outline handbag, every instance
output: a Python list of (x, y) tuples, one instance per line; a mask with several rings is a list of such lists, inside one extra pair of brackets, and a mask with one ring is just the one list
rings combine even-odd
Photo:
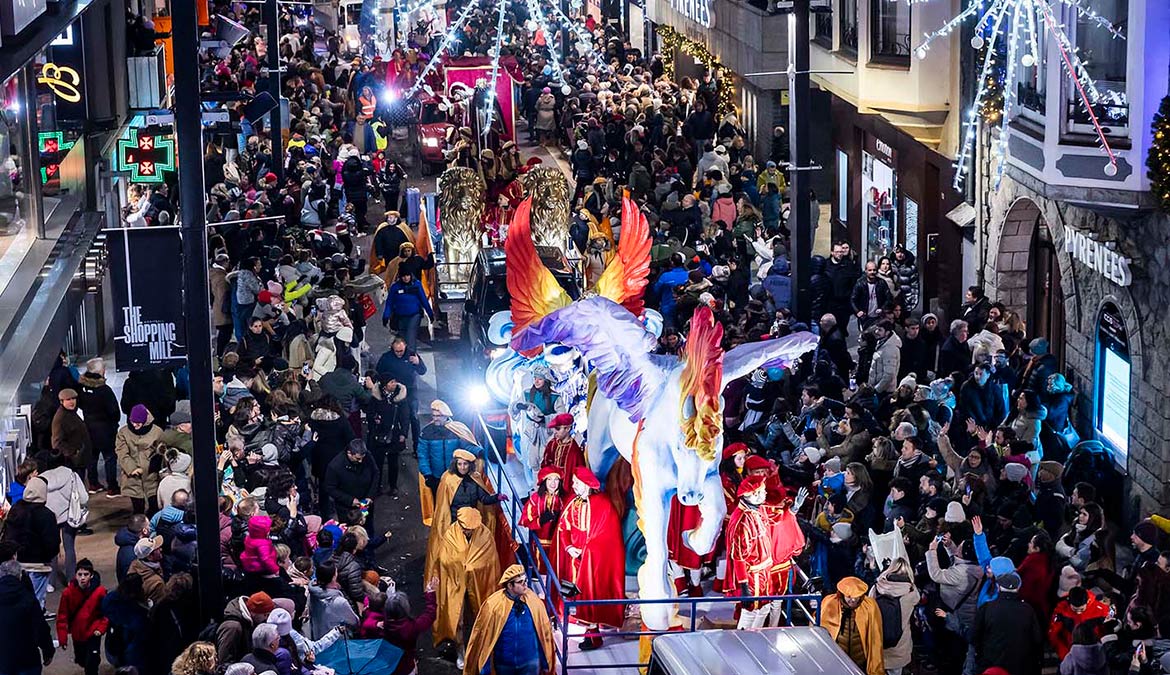
[(79, 528), (85, 525), (88, 518), (88, 511), (87, 507), (82, 505), (78, 485), (81, 479), (74, 474), (71, 481), (71, 491), (69, 505), (66, 514), (66, 524), (73, 528)]

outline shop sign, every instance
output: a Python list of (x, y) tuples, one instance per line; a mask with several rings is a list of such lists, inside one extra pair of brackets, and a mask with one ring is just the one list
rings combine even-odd
[(670, 0), (670, 4), (675, 10), (686, 18), (701, 25), (706, 28), (713, 28), (714, 20), (714, 15), (711, 6), (711, 0)]
[(115, 340), (115, 362), (119, 371), (151, 369), (183, 364), (186, 360), (185, 330), (182, 293), (181, 237), (179, 227), (162, 227), (106, 229), (112, 292), (118, 324)]
[(1115, 242), (1098, 242), (1090, 235), (1071, 227), (1066, 227), (1064, 250), (1073, 258), (1092, 270), (1121, 287), (1128, 287), (1132, 282), (1131, 259), (1118, 252)]
[(895, 167), (896, 152), (890, 144), (870, 134), (866, 134), (867, 146), (867, 150), (885, 164), (890, 167)]
[(164, 171), (175, 171), (175, 141), (167, 135), (140, 134), (138, 128), (130, 128), (128, 137), (118, 140), (115, 158), (115, 170), (119, 172), (129, 172), (132, 183), (161, 183), (165, 181)]
[(6, 36), (14, 36), (22, 31), (47, 10), (47, 0), (0, 0), (0, 31)]
[(60, 164), (75, 145), (75, 141), (65, 137), (65, 133), (61, 131), (39, 132), (38, 137), (38, 145), (41, 161), (41, 174), (42, 184), (48, 183), (52, 179), (58, 177), (60, 170)]
[(80, 89), (81, 77), (77, 70), (68, 66), (61, 66), (51, 62), (45, 64), (42, 68), (41, 74), (36, 81), (46, 86), (61, 100), (71, 103), (79, 103), (82, 97)]

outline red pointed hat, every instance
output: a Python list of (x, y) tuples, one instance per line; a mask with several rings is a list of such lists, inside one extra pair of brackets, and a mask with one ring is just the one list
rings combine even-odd
[(741, 482), (738, 487), (737, 496), (743, 496), (755, 492), (764, 487), (765, 483), (764, 477), (760, 476), (746, 476)]
[(741, 452), (747, 454), (749, 450), (748, 446), (741, 442), (737, 442), (725, 446), (722, 453), (722, 459), (726, 460), (736, 454)]
[(548, 476), (555, 475), (559, 477), (563, 480), (563, 472), (561, 468), (556, 466), (546, 466), (539, 471), (538, 478), (538, 483), (542, 483)]
[(574, 473), (574, 477), (584, 483), (593, 490), (600, 490), (600, 483), (598, 479), (588, 467), (583, 465), (578, 465)]
[(570, 427), (573, 426), (574, 420), (572, 415), (568, 413), (560, 413), (555, 416), (552, 419), (548, 424), (548, 428), (552, 429), (557, 427), (564, 426)]
[(763, 469), (770, 470), (772, 469), (772, 463), (764, 457), (757, 455), (749, 455), (746, 459), (744, 469), (749, 472), (755, 470), (759, 470)]

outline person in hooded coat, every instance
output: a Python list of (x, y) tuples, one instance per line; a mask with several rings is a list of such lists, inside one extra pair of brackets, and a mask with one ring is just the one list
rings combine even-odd
[(131, 409), (127, 424), (118, 431), (115, 440), (115, 448), (118, 460), (119, 478), (122, 494), (130, 498), (134, 513), (148, 513), (158, 511), (157, 494), (161, 462), (152, 463), (151, 459), (156, 453), (156, 444), (161, 438), (164, 431), (154, 423), (154, 417), (143, 404), (137, 404)]
[(103, 359), (95, 358), (86, 362), (86, 372), (80, 376), (78, 384), (78, 407), (81, 411), (92, 445), (92, 457), (87, 476), (92, 489), (103, 489), (99, 482), (98, 462), (104, 459), (107, 495), (112, 497), (119, 494), (115, 438), (120, 425), (121, 413), (117, 397), (105, 378), (106, 367)]
[[(448, 641), (462, 644), (460, 627), (473, 626), (480, 607), (492, 593), (500, 576), (500, 562), (492, 533), (484, 527), (482, 515), (476, 508), (464, 507), (458, 511), (456, 522), (447, 528), (436, 552), (438, 584), (437, 618), (433, 628), (433, 639), (436, 646)], [(459, 668), (464, 665), (457, 661)]]

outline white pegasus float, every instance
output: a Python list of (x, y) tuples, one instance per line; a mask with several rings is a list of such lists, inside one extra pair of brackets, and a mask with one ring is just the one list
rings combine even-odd
[[(513, 349), (530, 354), (549, 344), (560, 343), (578, 349), (596, 378), (596, 390), (588, 410), (587, 460), (593, 468), (608, 467), (619, 452), (632, 466), (639, 525), (646, 541), (647, 557), (638, 574), (639, 594), (643, 600), (675, 597), (668, 569), (667, 534), (670, 501), (675, 495), (684, 506), (699, 508), (701, 525), (684, 535), (684, 543), (701, 555), (714, 549), (726, 509), (717, 465), (723, 445), (722, 398), (723, 384), (748, 374), (765, 363), (792, 361), (816, 346), (816, 336), (804, 332), (777, 339), (739, 346), (725, 353), (721, 348), (722, 328), (707, 305), (695, 309), (685, 352), (681, 357), (653, 355), (657, 340), (640, 319), (649, 269), (650, 234), (646, 220), (631, 200), (622, 200), (622, 235), (613, 260), (598, 280), (595, 294), (573, 302), (539, 260), (531, 238), (528, 202), (518, 208), (507, 243), (507, 282), (512, 299)], [(642, 622), (651, 630), (667, 630), (676, 622), (677, 607), (667, 604), (642, 605)]]

